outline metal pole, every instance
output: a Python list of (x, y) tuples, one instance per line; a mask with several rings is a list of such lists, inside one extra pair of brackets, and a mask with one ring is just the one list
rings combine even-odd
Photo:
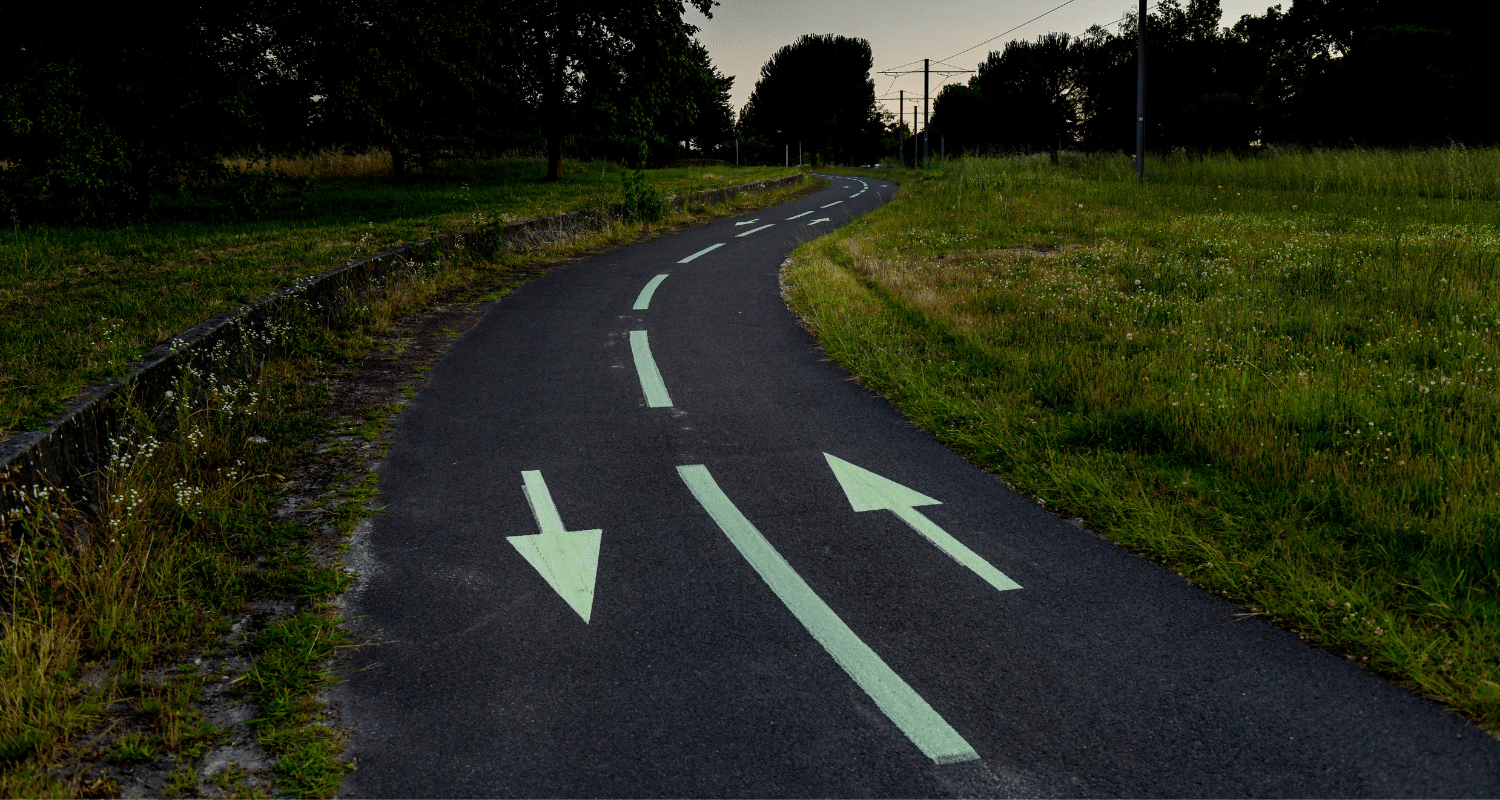
[(804, 166), (803, 148), (801, 140), (799, 140), (799, 167)]
[(784, 168), (789, 168), (789, 143), (784, 143)]
[(1146, 43), (1147, 0), (1139, 0), (1138, 33), (1138, 60), (1136, 140), (1136, 169), (1138, 182), (1143, 182), (1144, 176), (1145, 113)]
[(739, 144), (738, 138), (736, 136), (736, 165), (738, 166), (740, 165)]
[(904, 122), (905, 118), (904, 99), (904, 90), (900, 90), (899, 94), (898, 109), (898, 152), (900, 164), (904, 169)]
[(928, 128), (930, 119), (929, 112), (929, 95), (930, 59), (924, 59), (924, 90), (923, 113), (923, 158), (924, 164), (930, 161), (930, 143), (928, 133)]

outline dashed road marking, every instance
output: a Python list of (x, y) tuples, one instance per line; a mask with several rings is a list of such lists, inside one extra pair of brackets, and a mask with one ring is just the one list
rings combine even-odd
[(699, 257), (720, 247), (724, 246), (724, 243), (717, 243), (695, 253), (677, 262), (684, 264), (690, 262)]
[(772, 223), (748, 230), (737, 235), (736, 238), (741, 238), (750, 235), (754, 233), (774, 226), (774, 223)]
[(641, 385), (650, 408), (671, 407), (672, 403), (661, 375), (655, 363), (650, 350), (646, 330), (632, 330), (630, 334), (631, 349)]
[(636, 300), (633, 306), (633, 310), (647, 310), (655, 290), (668, 276), (668, 274), (661, 274), (656, 276), (643, 287)]

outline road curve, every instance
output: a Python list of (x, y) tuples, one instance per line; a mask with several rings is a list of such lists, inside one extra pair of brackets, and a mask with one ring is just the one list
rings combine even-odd
[(363, 570), (346, 610), (373, 645), (354, 651), (332, 696), (352, 731), (344, 796), (460, 797), (935, 796), (1500, 796), (1500, 745), (1473, 725), (1253, 617), (1037, 506), (936, 443), (828, 360), (781, 300), (777, 269), (792, 248), (888, 201), (893, 183), (833, 176), (828, 189), (787, 203), (567, 264), (516, 290), (449, 349), (399, 422), (381, 473), (379, 514), (357, 545)]

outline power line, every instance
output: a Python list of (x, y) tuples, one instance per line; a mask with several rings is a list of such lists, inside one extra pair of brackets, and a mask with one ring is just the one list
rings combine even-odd
[(1066, 0), (1063, 3), (1033, 18), (997, 35), (975, 45), (948, 56), (944, 60), (950, 59), (976, 49), (1034, 22), (1076, 1), (1077, 0)]

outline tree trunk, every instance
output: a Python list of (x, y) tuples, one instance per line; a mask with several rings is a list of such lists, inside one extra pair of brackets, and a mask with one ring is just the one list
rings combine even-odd
[(554, 129), (547, 134), (547, 157), (548, 161), (547, 172), (547, 181), (559, 181), (563, 180), (562, 157), (562, 134), (560, 130)]
[(547, 168), (546, 181), (559, 181), (563, 180), (562, 157), (564, 94), (565, 88), (563, 72), (564, 59), (560, 52), (552, 53), (551, 62), (549, 66), (549, 80), (544, 101), (544, 124), (546, 132)]
[(398, 177), (404, 177), (407, 172), (406, 154), (398, 147), (392, 146), (390, 149), (394, 174)]

